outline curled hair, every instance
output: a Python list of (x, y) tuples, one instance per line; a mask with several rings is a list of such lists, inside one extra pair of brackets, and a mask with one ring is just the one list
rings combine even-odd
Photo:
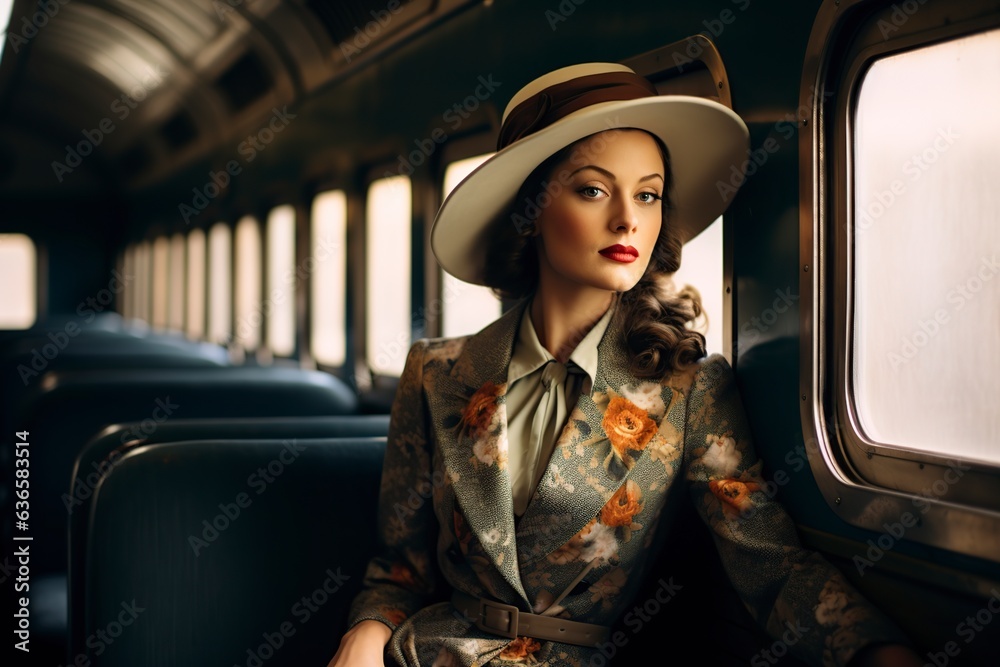
[[(651, 257), (644, 274), (633, 288), (622, 294), (615, 316), (620, 321), (632, 375), (643, 378), (660, 378), (691, 365), (706, 355), (704, 334), (690, 327), (705, 317), (699, 292), (690, 286), (675, 290), (671, 277), (680, 267), (682, 245), (669, 222), (672, 208), (669, 196), (672, 180), (669, 152), (664, 144), (654, 136), (663, 158), (665, 175), (662, 203), (662, 223)], [(486, 251), (485, 276), (487, 283), (499, 297), (511, 299), (526, 298), (537, 289), (539, 277), (538, 260), (531, 231), (542, 211), (564, 186), (554, 169), (570, 156), (575, 148), (584, 138), (552, 155), (529, 175), (520, 188), (508, 215), (493, 222)]]

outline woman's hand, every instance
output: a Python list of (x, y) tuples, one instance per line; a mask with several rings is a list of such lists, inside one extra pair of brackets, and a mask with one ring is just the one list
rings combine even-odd
[(385, 647), (392, 633), (391, 629), (383, 623), (373, 620), (365, 620), (358, 623), (342, 637), (338, 650), (326, 667), (384, 667), (383, 655)]

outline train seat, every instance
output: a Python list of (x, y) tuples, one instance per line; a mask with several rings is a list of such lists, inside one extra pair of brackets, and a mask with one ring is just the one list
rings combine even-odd
[(387, 415), (363, 415), (194, 419), (165, 421), (149, 434), (145, 433), (141, 422), (116, 424), (108, 426), (90, 440), (80, 453), (74, 465), (69, 492), (70, 500), (68, 508), (69, 534), (79, 536), (70, 540), (69, 567), (69, 583), (62, 577), (57, 577), (53, 595), (47, 595), (46, 616), (58, 621), (45, 623), (53, 630), (45, 633), (52, 641), (65, 644), (68, 628), (81, 627), (72, 620), (82, 618), (82, 609), (67, 609), (66, 590), (82, 580), (84, 559), (86, 553), (85, 528), (93, 491), (110, 469), (116, 465), (126, 450), (140, 445), (208, 439), (296, 439), (382, 437), (387, 435), (389, 419)]
[[(219, 441), (215, 440), (143, 444), (129, 448), (98, 484), (86, 522), (74, 524), (71, 541), (84, 540), (83, 576), (70, 590), (72, 608), (82, 610), (69, 648), (70, 665), (82, 655), (94, 665), (199, 665), (324, 664), (332, 655), (375, 542), (375, 518), (385, 438), (344, 439)], [(268, 481), (260, 471), (271, 471)]]
[(59, 370), (85, 370), (163, 368), (215, 368), (229, 365), (228, 351), (222, 346), (202, 342), (140, 337), (123, 331), (98, 329), (80, 329), (76, 336), (70, 338), (63, 329), (43, 333), (33, 332), (8, 341), (0, 350), (0, 389), (6, 399), (0, 409), (0, 425), (7, 431), (21, 426), (16, 422), (16, 409), (47, 372)]
[[(47, 374), (24, 400), (16, 429), (30, 431), (32, 454), (45, 464), (32, 467), (32, 532), (44, 536), (51, 544), (32, 564), (38, 574), (66, 571), (66, 523), (69, 482), (75, 457), (90, 438), (108, 424), (138, 421), (143, 431), (153, 431), (162, 423), (177, 418), (272, 416), (290, 417), (353, 414), (357, 412), (357, 397), (345, 383), (326, 373), (287, 368), (223, 367), (218, 368), (81, 371), (55, 371)], [(11, 530), (9, 517), (5, 529)]]

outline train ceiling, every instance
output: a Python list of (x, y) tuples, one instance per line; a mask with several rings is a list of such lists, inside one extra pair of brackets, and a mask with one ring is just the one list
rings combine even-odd
[(267, 119), (268, 115), (352, 73), (399, 44), (473, 3), (463, 0), (15, 0), (0, 64), (0, 192), (8, 195), (38, 190), (38, 176), (45, 172), (48, 185), (60, 184), (59, 192), (74, 195), (113, 183), (122, 191), (148, 186)]

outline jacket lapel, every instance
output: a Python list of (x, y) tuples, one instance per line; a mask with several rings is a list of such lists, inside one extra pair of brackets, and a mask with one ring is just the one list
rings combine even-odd
[(522, 568), (562, 547), (599, 514), (604, 506), (625, 483), (635, 468), (665, 442), (661, 426), (675, 393), (670, 387), (636, 378), (628, 372), (628, 359), (619, 318), (613, 317), (598, 347), (598, 366), (591, 395), (581, 395), (555, 445), (552, 456), (518, 527), (517, 536), (519, 563)]
[(452, 431), (455, 447), (443, 448), (442, 455), (454, 485), (455, 500), (489, 563), (526, 603), (531, 604), (521, 581), (521, 570), (565, 545), (596, 517), (638, 466), (645, 465), (651, 455), (669, 474), (678, 457), (683, 418), (669, 413), (676, 399), (684, 393), (685, 379), (678, 375), (664, 383), (645, 381), (630, 374), (620, 318), (613, 317), (598, 347), (598, 366), (591, 394), (581, 395), (556, 443), (549, 463), (521, 520), (515, 525), (510, 477), (506, 464), (507, 445), (506, 380), (514, 342), (528, 300), (524, 300), (483, 330), (467, 340), (436, 395), (441, 402), (442, 428)]
[(438, 395), (445, 404), (440, 407), (447, 420), (442, 426), (454, 433), (455, 446), (443, 448), (442, 455), (454, 483), (455, 497), (465, 519), (488, 559), (518, 595), (527, 603), (518, 568), (510, 475), (506, 465), (508, 445), (506, 408), (504, 399), (508, 367), (520, 320), (527, 302), (522, 301), (482, 331), (468, 339)]

